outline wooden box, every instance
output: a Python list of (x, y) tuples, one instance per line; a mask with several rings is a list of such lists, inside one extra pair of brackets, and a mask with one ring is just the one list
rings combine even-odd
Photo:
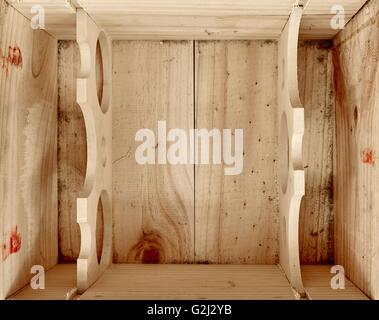
[[(332, 0), (243, 0), (239, 1), (201, 0), (46, 1), (0, 0), (0, 43), (1, 55), (0, 110), (0, 299), (375, 299), (379, 299), (379, 93), (379, 0), (341, 0), (337, 7)], [(197, 144), (199, 132), (210, 135), (208, 140)]]

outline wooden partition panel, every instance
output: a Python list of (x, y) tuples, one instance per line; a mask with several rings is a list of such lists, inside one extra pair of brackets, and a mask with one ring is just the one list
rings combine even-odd
[(57, 225), (57, 169), (56, 165), (57, 143), (57, 41), (44, 31), (34, 31), (25, 17), (1, 0), (0, 5), (0, 51), (1, 55), (0, 84), (0, 247), (0, 300), (8, 296), (28, 283), (31, 277), (31, 269), (33, 265), (42, 265), (46, 270), (56, 264), (58, 248)]
[[(194, 165), (152, 164), (139, 165), (135, 159), (136, 148), (144, 142), (134, 141), (137, 131), (144, 128), (152, 130), (158, 140), (157, 127), (159, 121), (166, 121), (167, 129), (181, 128), (187, 132), (193, 125), (193, 42), (186, 41), (161, 42), (157, 41), (113, 41), (113, 201), (114, 223), (114, 262), (175, 263), (194, 262)], [(163, 146), (157, 139), (154, 143), (156, 152)]]
[(75, 262), (79, 255), (80, 247), (80, 231), (79, 226), (76, 220), (76, 201), (83, 187), (86, 173), (87, 151), (86, 133), (83, 114), (79, 106), (76, 101), (76, 82), (80, 65), (79, 49), (76, 41), (59, 41), (58, 46), (58, 158), (58, 182), (59, 244), (59, 263)]
[(336, 216), (335, 235), (336, 262), (344, 267), (347, 276), (359, 287), (372, 298), (379, 299), (379, 253), (378, 249), (379, 239), (379, 169), (378, 164), (379, 142), (379, 11), (379, 1), (373, 0), (368, 3), (360, 12), (335, 39), (335, 49), (333, 53), (334, 71), (336, 94), (336, 168), (335, 179), (335, 212)]
[(305, 194), (301, 204), (299, 234), (300, 260), (302, 264), (331, 264), (334, 260), (334, 237), (333, 188), (333, 169), (335, 122), (335, 99), (333, 77), (332, 48), (334, 43), (330, 40), (300, 41), (299, 47), (298, 68), (300, 97), (304, 107), (304, 114), (305, 122), (303, 148), (303, 160), (305, 175)]
[[(227, 263), (274, 264), (278, 262), (279, 249), (278, 244), (279, 223), (278, 218), (277, 153), (276, 89), (277, 75), (277, 43), (270, 41), (200, 41), (196, 46), (196, 128), (210, 130), (214, 128), (222, 129), (243, 129), (243, 171), (236, 175), (225, 175), (224, 170), (227, 166), (221, 164), (197, 165), (195, 179), (195, 244), (196, 262), (219, 263)], [(234, 135), (232, 139), (234, 145)]]

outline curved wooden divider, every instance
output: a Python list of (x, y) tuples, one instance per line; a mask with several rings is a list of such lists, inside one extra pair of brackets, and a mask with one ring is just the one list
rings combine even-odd
[[(101, 274), (109, 265), (112, 260), (112, 167), (111, 159), (112, 131), (111, 84), (111, 47), (110, 42), (105, 34), (83, 10), (77, 9), (77, 42), (79, 46), (81, 66), (77, 83), (77, 101), (83, 113), (87, 135), (87, 171), (82, 195), (77, 200), (77, 221), (80, 225), (81, 239), (80, 255), (77, 261), (77, 284), (79, 293), (84, 292)], [(97, 256), (96, 239), (96, 230), (98, 226), (97, 215), (98, 205), (100, 200), (103, 208), (103, 241), (100, 262)], [(103, 73), (102, 94), (100, 103), (97, 90), (96, 51), (99, 43), (101, 50)]]
[(303, 9), (302, 5), (294, 5), (289, 19), (279, 39), (278, 66), (278, 75), (279, 145), (280, 161), (279, 166), (280, 188), (279, 195), (280, 217), (280, 226), (281, 230), (280, 239), (280, 264), (284, 271), (293, 288), (301, 295), (305, 294), (301, 276), (299, 253), (299, 226), (300, 204), (305, 191), (304, 174), (302, 162), (302, 144), (304, 129), (304, 110), (302, 107), (299, 96), (297, 68), (297, 53), (300, 25)]

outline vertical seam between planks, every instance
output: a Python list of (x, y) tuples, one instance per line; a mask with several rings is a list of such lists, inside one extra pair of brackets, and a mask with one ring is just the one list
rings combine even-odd
[[(193, 81), (192, 85), (193, 91), (192, 89), (193, 97), (193, 127), (195, 130), (196, 126), (196, 41), (192, 39), (192, 67), (193, 77), (192, 81)], [(194, 221), (193, 230), (194, 234), (193, 239), (194, 243), (193, 244), (194, 248), (193, 255), (193, 263), (197, 262), (196, 261), (196, 161), (194, 161), (193, 167), (193, 197), (194, 201), (193, 210), (193, 217)], [(195, 153), (196, 149), (195, 144), (196, 146), (195, 140), (194, 140), (193, 151), (194, 160), (196, 155)], [(193, 140), (196, 136), (195, 135), (195, 131), (193, 131)]]

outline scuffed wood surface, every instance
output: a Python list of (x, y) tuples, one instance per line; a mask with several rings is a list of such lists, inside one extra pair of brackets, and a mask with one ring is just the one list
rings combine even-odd
[(335, 84), (337, 96), (336, 101), (336, 162), (335, 185), (335, 238), (336, 262), (344, 267), (348, 277), (371, 298), (379, 299), (379, 253), (378, 249), (379, 237), (379, 169), (378, 165), (379, 143), (379, 12), (379, 1), (370, 1), (361, 11), (335, 39), (335, 48), (333, 55)]
[(34, 290), (28, 285), (14, 295), (9, 298), (11, 300), (71, 300), (75, 298), (77, 293), (76, 268), (76, 264), (56, 264), (53, 268), (46, 272), (45, 279), (45, 289), (41, 290)]
[(149, 300), (174, 299), (185, 300), (192, 299), (231, 300), (229, 299), (252, 300), (256, 299), (291, 300), (295, 299), (293, 292), (282, 270), (275, 265), (159, 265), (116, 264), (110, 267), (99, 280), (79, 298), (84, 300), (99, 299), (145, 299)]
[(135, 142), (135, 134), (139, 129), (148, 128), (156, 133), (158, 120), (167, 120), (167, 128), (181, 128), (187, 131), (193, 127), (193, 44), (189, 41), (160, 42), (156, 41), (113, 41), (113, 200), (114, 234), (114, 262), (123, 263), (137, 263), (141, 262), (160, 263), (179, 263), (192, 262), (194, 257), (194, 165), (139, 165), (135, 159), (135, 151), (140, 142)]
[(76, 84), (77, 74), (80, 62), (79, 51), (75, 41), (59, 41), (58, 50), (58, 162), (58, 191), (59, 235), (59, 258), (60, 262), (75, 262), (79, 254), (80, 248), (80, 231), (79, 226), (76, 221), (76, 200), (79, 196), (82, 190), (86, 173), (87, 153), (86, 133), (83, 115), (78, 104), (76, 102)]
[(333, 289), (331, 286), (331, 280), (336, 274), (330, 272), (332, 266), (328, 265), (307, 265), (302, 267), (302, 274), (304, 286), (309, 300), (368, 300), (367, 296), (364, 295), (350, 280), (345, 277), (345, 289)]
[[(195, 244), (196, 262), (217, 263), (226, 263), (275, 264), (278, 260), (279, 246), (278, 242), (279, 224), (278, 220), (277, 135), (276, 110), (277, 54), (277, 43), (270, 41), (203, 41), (196, 44), (196, 128), (219, 129), (243, 129), (244, 137), (244, 166), (241, 174), (225, 176), (223, 165), (197, 165), (195, 177)], [(232, 139), (234, 145), (234, 135)]]
[(332, 41), (319, 41), (302, 41), (299, 46), (298, 72), (299, 76), (299, 91), (304, 108), (305, 122), (305, 129), (303, 145), (303, 162), (305, 173), (305, 195), (302, 201), (300, 219), (300, 232), (299, 237), (300, 259), (302, 264), (315, 264), (332, 263), (334, 250), (333, 243), (333, 225), (334, 221), (333, 212), (333, 158), (335, 115), (335, 101), (333, 81), (332, 46)]
[[(0, 299), (9, 296), (30, 281), (30, 268), (38, 263), (48, 269), (57, 263), (58, 247), (57, 224), (57, 77), (57, 41), (43, 31), (33, 31), (28, 20), (11, 7), (0, 1), (0, 44), (2, 68), (0, 70), (0, 232)], [(10, 58), (8, 47), (14, 48)]]

